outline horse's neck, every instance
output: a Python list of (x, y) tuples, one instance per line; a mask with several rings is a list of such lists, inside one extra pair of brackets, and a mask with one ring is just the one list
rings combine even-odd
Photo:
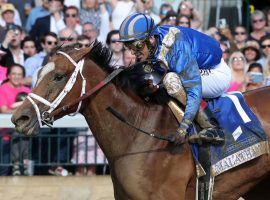
[(110, 84), (99, 91), (98, 94), (91, 98), (88, 105), (84, 109), (83, 113), (99, 144), (104, 151), (108, 155), (120, 155), (128, 149), (134, 146), (133, 141), (138, 135), (134, 129), (132, 129), (122, 122), (116, 118), (110, 113), (105, 109), (110, 106), (119, 112), (136, 126), (140, 127), (142, 122), (142, 115), (147, 117), (149, 108), (143, 106), (142, 99), (140, 103), (136, 102), (130, 97), (120, 90), (119, 90), (112, 84)]

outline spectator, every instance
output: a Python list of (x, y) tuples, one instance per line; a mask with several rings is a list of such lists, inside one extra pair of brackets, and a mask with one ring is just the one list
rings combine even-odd
[(77, 38), (78, 43), (78, 47), (81, 48), (86, 48), (91, 46), (91, 42), (89, 38), (84, 35), (82, 35), (78, 36), (78, 40)]
[(33, 87), (35, 83), (36, 83), (38, 70), (41, 68), (46, 61), (45, 60), (46, 56), (48, 56), (57, 45), (58, 41), (57, 35), (56, 34), (52, 32), (48, 32), (45, 36), (41, 38), (41, 43), (42, 51), (35, 55), (31, 57), (30, 57), (25, 61), (26, 77), (24, 80), (24, 84)]
[(265, 9), (266, 23), (266, 29), (267, 33), (270, 33), (270, 7), (268, 7)]
[(30, 12), (26, 22), (26, 26), (25, 27), (28, 32), (30, 32), (33, 26), (38, 18), (44, 17), (48, 15), (50, 15), (49, 8), (49, 0), (42, 0), (42, 5), (40, 6), (38, 6), (32, 9), (31, 12)]
[[(16, 98), (21, 92), (29, 93), (30, 89), (22, 85), (22, 80), (25, 76), (25, 72), (24, 67), (18, 64), (15, 64), (8, 68), (7, 74), (7, 78), (0, 87), (0, 92), (1, 96), (0, 101), (0, 113), (12, 113), (20, 104), (16, 103)], [(19, 140), (11, 140), (11, 147), (11, 159), (13, 163), (13, 170), (12, 175), (21, 175), (19, 163), (20, 153), (18, 152), (23, 152), (22, 156), (24, 159), (24, 172), (27, 167), (28, 151), (28, 146), (27, 141), (23, 141), (20, 145)], [(3, 154), (4, 162), (8, 162), (10, 152), (7, 152), (7, 150), (10, 150), (7, 146), (9, 142), (9, 135), (11, 134), (15, 136), (18, 134), (11, 129), (5, 129), (1, 131), (1, 135), (4, 135), (3, 142), (5, 146), (2, 147), (7, 148), (3, 150), (7, 155)], [(9, 169), (1, 169), (1, 173), (7, 175)]]
[(206, 32), (206, 34), (212, 37), (218, 41), (221, 41), (222, 38), (220, 33), (217, 27), (210, 27)]
[(222, 50), (222, 57), (227, 64), (228, 64), (229, 59), (230, 55), (230, 50), (229, 46), (227, 42), (222, 42), (224, 41), (220, 42), (220, 46)]
[(126, 68), (134, 64), (135, 64), (136, 58), (137, 57), (133, 54), (132, 53), (129, 49), (124, 49), (123, 58), (124, 65)]
[(105, 42), (107, 34), (110, 30), (109, 25), (110, 27), (109, 18), (109, 14), (106, 9), (105, 4), (105, 0), (83, 0), (83, 7), (80, 12), (80, 16), (81, 24), (84, 24), (91, 23), (96, 31), (97, 37), (99, 37), (99, 40)]
[(166, 17), (162, 19), (161, 23), (159, 24), (162, 25), (171, 25), (176, 26), (177, 24), (177, 14), (175, 12), (171, 11), (169, 11), (166, 15)]
[(162, 21), (166, 16), (169, 11), (174, 11), (171, 5), (166, 3), (165, 3), (161, 5), (160, 8), (159, 12), (159, 16), (161, 20)]
[(63, 46), (71, 45), (77, 43), (77, 39), (78, 35), (76, 31), (70, 28), (67, 27), (63, 29), (59, 32), (59, 37), (60, 45)]
[(187, 16), (183, 15), (179, 15), (177, 19), (177, 25), (179, 26), (186, 27), (190, 28), (191, 24), (190, 18)]
[[(13, 23), (19, 26), (22, 26), (22, 23), (20, 18), (19, 13), (15, 8), (13, 4), (7, 3), (7, 0), (0, 0), (1, 14), (2, 17), (0, 17), (0, 26), (5, 27), (6, 25), (6, 23), (4, 19), (5, 17), (2, 15), (7, 11), (9, 11), (9, 13), (7, 17), (10, 18), (11, 18), (11, 15), (15, 16), (13, 18)], [(14, 14), (11, 14), (12, 13)]]
[[(29, 144), (29, 138), (24, 137), (22, 138), (19, 137), (19, 133), (15, 132), (13, 132), (13, 136), (11, 142), (11, 158), (13, 165), (12, 174), (13, 176), (22, 175), (22, 174), (28, 176), (29, 153), (30, 153)], [(13, 103), (12, 108), (15, 109), (21, 105), (25, 99), (27, 95), (27, 92), (21, 92), (17, 94), (16, 97), (15, 103)], [(20, 163), (23, 163), (23, 170), (20, 169)]]
[(152, 20), (153, 19), (155, 23), (156, 24), (160, 23), (161, 20), (159, 16), (155, 14), (152, 10), (153, 10), (153, 4), (154, 4), (153, 0), (146, 0), (143, 4), (141, 0), (137, 1), (136, 0), (137, 8), (138, 6), (137, 11), (138, 11), (142, 13), (144, 13), (151, 16)]
[(122, 1), (115, 0), (111, 0), (109, 1), (112, 8), (112, 14), (111, 18), (112, 22), (112, 28), (113, 30), (117, 30), (119, 29), (122, 22), (127, 16), (136, 12), (136, 7), (135, 3), (131, 0), (120, 0)]
[(123, 59), (123, 43), (118, 41), (120, 39), (119, 32), (118, 30), (114, 30), (110, 32), (109, 33), (107, 37), (106, 42), (106, 43), (112, 52), (112, 57), (110, 63), (113, 67), (118, 68), (120, 66), (124, 66)]
[(28, 36), (26, 37), (25, 37), (21, 44), (21, 47), (25, 55), (29, 56), (29, 57), (33, 56), (37, 53), (37, 49), (35, 43), (35, 41)]
[(18, 10), (22, 24), (19, 25), (24, 27), (26, 20), (26, 19), (31, 11), (35, 6), (35, 0), (8, 0), (8, 2), (13, 4)]
[(248, 91), (252, 90), (257, 89), (264, 86), (264, 81), (263, 68), (261, 64), (257, 63), (252, 63), (249, 67), (247, 71), (246, 78), (246, 91)]
[(79, 22), (79, 11), (77, 7), (73, 6), (70, 6), (66, 8), (65, 11), (64, 19), (66, 26), (67, 27), (76, 31), (77, 33), (77, 34), (81, 35), (82, 33), (82, 27)]
[(3, 51), (7, 53), (1, 58), (0, 64), (4, 66), (9, 67), (15, 63), (17, 63), (23, 66), (25, 61), (28, 57), (28, 55), (24, 54), (23, 50), (21, 49), (22, 35), (22, 31), (21, 27), (14, 25), (12, 25), (8, 30), (5, 36), (5, 38), (0, 48)]
[(97, 38), (97, 31), (92, 23), (88, 22), (87, 21), (84, 25), (83, 23), (83, 31), (82, 29), (83, 35), (84, 35), (89, 38), (91, 43), (93, 43)]
[(90, 22), (94, 25), (96, 30), (99, 31), (99, 29), (101, 25), (101, 20), (100, 11), (98, 3), (98, 0), (83, 0), (82, 3), (82, 8), (80, 11), (80, 20), (81, 24), (85, 24), (86, 22)]
[(267, 57), (270, 56), (270, 35), (265, 35), (267, 36), (263, 36), (260, 41), (260, 45), (262, 52), (262, 57), (258, 60), (258, 64), (259, 62), (263, 67), (265, 70), (267, 63), (266, 64), (267, 60)]
[(22, 81), (25, 76), (25, 71), (24, 67), (18, 64), (13, 64), (7, 71), (7, 78), (2, 84), (0, 87), (0, 92), (1, 96), (0, 101), (0, 113), (12, 113), (17, 107), (13, 105), (15, 103), (16, 97), (18, 93), (23, 92), (29, 93), (30, 89), (22, 85)]
[(240, 49), (244, 48), (245, 44), (247, 40), (248, 35), (245, 27), (240, 25), (239, 25), (235, 27), (234, 32), (234, 42), (238, 50), (242, 50)]
[(242, 51), (246, 59), (248, 65), (249, 65), (254, 62), (256, 62), (259, 58), (260, 60), (261, 55), (260, 54), (260, 49), (259, 44), (255, 41), (247, 41), (244, 48), (243, 47)]
[(240, 51), (235, 51), (237, 52), (232, 53), (229, 59), (229, 66), (231, 67), (232, 71), (232, 79), (231, 84), (227, 91), (227, 92), (232, 91), (239, 91), (243, 92), (245, 89), (245, 74), (246, 64), (246, 60), (244, 56)]
[(49, 3), (49, 7), (50, 15), (43, 17), (37, 19), (31, 31), (30, 32), (31, 37), (35, 40), (37, 45), (39, 45), (41, 37), (45, 35), (46, 33), (51, 32), (58, 34), (60, 30), (62, 30), (65, 26), (65, 25), (62, 12), (64, 7), (63, 2), (65, 0), (50, 0)]
[[(1, 84), (5, 79), (6, 81), (7, 76), (6, 78), (7, 71), (7, 67), (3, 66), (0, 65), (0, 86)], [(6, 54), (7, 53), (1, 50), (0, 51), (0, 61), (2, 57), (2, 56)]]
[[(81, 167), (80, 165), (76, 167), (75, 175), (92, 175), (96, 174), (96, 164), (107, 164), (107, 161), (102, 151), (96, 142), (90, 129), (88, 128), (85, 130), (82, 129), (78, 134), (78, 137), (74, 139), (73, 154), (71, 161), (72, 163), (76, 164), (80, 164), (82, 165)], [(86, 164), (91, 166), (82, 166), (84, 165), (86, 165)]]
[(267, 33), (265, 29), (266, 29), (266, 21), (265, 16), (263, 12), (259, 10), (255, 10), (254, 13), (251, 14), (252, 30), (253, 30), (250, 34), (248, 40), (256, 40), (254, 41), (259, 42), (262, 37), (266, 35), (269, 35), (269, 33)]
[(270, 86), (270, 56), (268, 56), (266, 61), (266, 65), (264, 69), (265, 79), (265, 84), (266, 86)]
[(178, 15), (184, 15), (188, 16), (191, 20), (191, 28), (198, 30), (202, 30), (202, 23), (203, 19), (200, 13), (195, 9), (190, 1), (183, 1), (179, 4), (178, 11)]

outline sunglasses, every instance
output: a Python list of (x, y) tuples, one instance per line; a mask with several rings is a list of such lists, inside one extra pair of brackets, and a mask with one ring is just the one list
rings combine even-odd
[(127, 42), (124, 44), (126, 48), (127, 47), (129, 49), (136, 51), (139, 51), (143, 49), (145, 45), (145, 40), (136, 40), (138, 41), (131, 42)]
[(240, 61), (244, 61), (244, 58), (242, 57), (233, 57), (232, 60), (233, 62)]
[(187, 22), (179, 21), (179, 24), (184, 24), (189, 25), (189, 22)]
[(161, 10), (160, 13), (162, 15), (166, 15), (167, 14), (169, 10)]
[(78, 15), (74, 14), (65, 14), (65, 17), (68, 18), (70, 17), (74, 18)]
[(59, 37), (60, 41), (69, 41), (70, 42), (75, 40), (75, 38), (69, 37), (60, 37), (60, 39)]
[(111, 43), (118, 43), (116, 42), (120, 43), (119, 42), (118, 40), (111, 40), (110, 44)]
[(253, 23), (261, 22), (265, 21), (263, 19), (259, 19), (257, 20), (253, 20)]
[(268, 48), (270, 48), (270, 44), (266, 45), (261, 45), (261, 46), (263, 49)]
[(235, 32), (235, 35), (245, 35), (247, 33), (243, 32)]
[(90, 47), (90, 44), (83, 44), (79, 43), (78, 46), (80, 48), (85, 48)]
[(53, 41), (46, 41), (47, 46), (48, 45), (53, 45), (51, 44), (57, 45), (57, 44), (56, 40), (55, 42)]

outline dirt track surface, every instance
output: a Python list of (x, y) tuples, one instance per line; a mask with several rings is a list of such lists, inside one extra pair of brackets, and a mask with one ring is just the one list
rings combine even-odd
[(34, 177), (0, 177), (0, 199), (11, 200), (76, 200), (114, 200), (113, 192), (113, 188), (111, 180), (109, 176), (102, 176), (80, 177), (71, 176), (69, 177), (40, 176)]

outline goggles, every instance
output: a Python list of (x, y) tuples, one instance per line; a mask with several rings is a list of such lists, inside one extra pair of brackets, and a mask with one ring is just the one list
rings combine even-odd
[(138, 51), (142, 50), (144, 47), (146, 43), (145, 44), (145, 40), (136, 40), (138, 41), (128, 42), (124, 43), (124, 46), (129, 49), (131, 50)]

